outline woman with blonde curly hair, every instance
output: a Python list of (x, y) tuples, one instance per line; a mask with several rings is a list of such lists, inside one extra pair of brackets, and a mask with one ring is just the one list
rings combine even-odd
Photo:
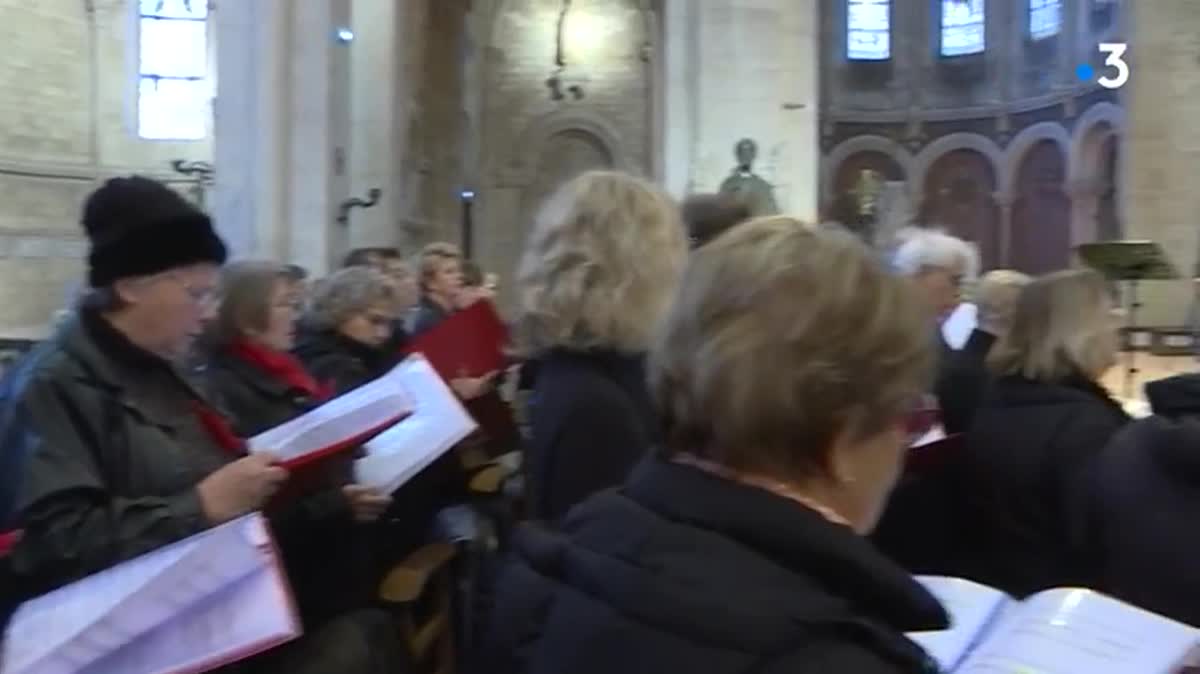
[(621, 483), (630, 468), (658, 438), (644, 382), (643, 359), (655, 327), (675, 291), (687, 253), (687, 242), (676, 205), (661, 190), (638, 178), (615, 172), (588, 172), (567, 183), (545, 203), (534, 224), (517, 273), (516, 284), (520, 304), (516, 327), (519, 346), (539, 364), (530, 416), (532, 441), (527, 455), (531, 516), (555, 520), (591, 493)]

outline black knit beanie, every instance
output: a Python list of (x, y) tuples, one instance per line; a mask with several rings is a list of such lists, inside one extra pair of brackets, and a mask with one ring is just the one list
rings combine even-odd
[(188, 265), (206, 262), (222, 265), (228, 256), (226, 246), (214, 230), (211, 219), (179, 194), (158, 181), (136, 175), (111, 179), (89, 196), (83, 208), (82, 223), (89, 241), (89, 284), (94, 288), (107, 287), (119, 279), (153, 274)]

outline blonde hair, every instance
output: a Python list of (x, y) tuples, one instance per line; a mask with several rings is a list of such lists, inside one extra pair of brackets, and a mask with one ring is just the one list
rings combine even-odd
[(374, 268), (357, 266), (343, 269), (322, 280), (314, 290), (307, 318), (310, 325), (324, 329), (335, 329), (354, 316), (365, 312), (376, 306), (394, 307), (397, 299), (395, 286), (387, 276)]
[(654, 327), (666, 309), (678, 281), (688, 252), (685, 234), (676, 205), (657, 187), (621, 172), (587, 172), (562, 186), (543, 206), (531, 230), (516, 276), (520, 312), (516, 323), (520, 349), (533, 354), (557, 347), (573, 349), (607, 348), (632, 354), (647, 349)]
[(980, 328), (996, 336), (1004, 334), (1010, 326), (1017, 299), (1022, 289), (1033, 280), (1027, 275), (1013, 270), (994, 270), (981, 277), (975, 289), (973, 298), (978, 310), (977, 321)]
[(269, 261), (238, 261), (223, 267), (218, 292), (219, 306), (213, 326), (213, 334), (218, 344), (230, 344), (244, 337), (251, 330), (261, 330), (266, 329), (274, 290), (279, 283), (292, 281), (292, 275), (287, 266)]
[(1103, 277), (1092, 269), (1055, 272), (1034, 280), (1023, 289), (1018, 297), (1010, 328), (998, 341), (989, 354), (988, 365), (997, 375), (1019, 375), (1033, 380), (1055, 382), (1077, 375), (1096, 377), (1114, 363), (1117, 349), (1117, 329), (1111, 313), (1112, 306), (1110, 293)]
[(689, 453), (740, 471), (802, 479), (822, 471), (835, 438), (844, 431), (865, 439), (895, 423), (930, 385), (933, 356), (929, 310), (908, 282), (892, 274), (852, 233), (807, 225), (789, 217), (777, 216), (747, 221), (693, 252), (679, 292), (649, 357), (648, 380), (666, 432), (665, 454)]
[(435, 242), (427, 245), (420, 252), (418, 257), (419, 285), (422, 292), (426, 292), (428, 280), (437, 273), (442, 263), (446, 261), (461, 261), (463, 256), (460, 248), (452, 243), (444, 242)]

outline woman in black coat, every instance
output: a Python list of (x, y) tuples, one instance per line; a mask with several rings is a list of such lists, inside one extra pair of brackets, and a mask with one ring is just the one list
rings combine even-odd
[(909, 285), (887, 273), (858, 240), (848, 233), (816, 231), (788, 217), (749, 221), (696, 251), (683, 280), (683, 288), (648, 359), (649, 386), (665, 427), (662, 449), (642, 461), (621, 489), (596, 494), (570, 512), (558, 533), (540, 524), (527, 525), (515, 538), (516, 556), (500, 574), (487, 671), (493, 674), (611, 674), (615, 672), (702, 672), (706, 674), (934, 673), (938, 668), (904, 632), (943, 629), (948, 619), (936, 600), (908, 574), (878, 553), (862, 535), (871, 529), (899, 471), (913, 429), (908, 422), (932, 371), (933, 355), (927, 329), (929, 318)]
[(987, 363), (997, 377), (974, 418), (967, 439), (967, 492), (971, 499), (975, 559), (971, 562), (977, 579), (1020, 597), (1048, 588), (1084, 583), (1085, 561), (1080, 550), (1078, 525), (1071, 505), (1086, 486), (1086, 475), (1102, 448), (1130, 419), (1097, 381), (1115, 363), (1118, 325), (1105, 279), (1090, 269), (1056, 272), (1031, 282), (1019, 295), (1010, 330), (994, 346)]
[[(323, 402), (332, 392), (330, 388), (317, 382), (288, 350), (292, 343), (295, 320), (295, 308), (284, 267), (267, 262), (242, 262), (229, 265), (222, 274), (220, 307), (214, 326), (211, 356), (203, 375), (207, 396), (230, 417), (235, 435), (246, 439), (299, 416)], [(285, 510), (272, 521), (284, 549), (284, 557), (306, 629), (310, 629), (338, 615), (368, 606), (371, 600), (370, 561), (362, 530), (353, 523), (376, 521), (390, 501), (387, 496), (353, 483), (353, 453), (345, 452), (296, 470), (278, 500)]]
[(527, 496), (531, 517), (554, 521), (595, 491), (619, 485), (658, 438), (657, 423), (651, 411), (644, 382), (643, 357), (653, 330), (675, 289), (687, 254), (686, 236), (673, 203), (653, 186), (629, 176), (599, 172), (586, 174), (565, 185), (544, 207), (533, 229), (517, 274), (518, 296), (522, 298), (516, 329), (520, 346), (537, 364), (538, 374), (530, 399), (531, 440), (526, 454)]
[[(396, 355), (388, 350), (397, 311), (397, 288), (393, 281), (379, 271), (366, 267), (351, 267), (338, 272), (323, 281), (316, 289), (294, 353), (318, 380), (331, 383), (335, 393), (340, 394), (362, 385), (386, 373), (396, 363)], [(385, 518), (385, 530), (375, 534), (379, 563), (385, 567), (395, 563), (428, 541), (434, 517), (441, 509), (460, 502), (466, 498), (466, 477), (454, 452), (448, 452), (395, 492)]]

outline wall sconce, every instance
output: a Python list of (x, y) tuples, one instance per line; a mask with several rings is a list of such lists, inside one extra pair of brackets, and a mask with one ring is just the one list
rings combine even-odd
[(367, 191), (366, 198), (353, 197), (345, 199), (339, 204), (336, 221), (339, 225), (348, 226), (349, 222), (349, 215), (351, 211), (356, 208), (366, 209), (372, 207), (377, 204), (382, 194), (381, 188), (372, 188)]

